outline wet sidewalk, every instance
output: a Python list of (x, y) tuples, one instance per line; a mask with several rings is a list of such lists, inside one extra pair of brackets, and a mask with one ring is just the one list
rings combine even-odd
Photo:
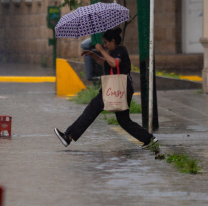
[(30, 64), (12, 63), (0, 63), (0, 76), (55, 76), (55, 69), (47, 67), (43, 67), (39, 65), (34, 64)]
[[(142, 150), (134, 140), (118, 126), (107, 125), (101, 114), (79, 140), (66, 148), (62, 145), (53, 132), (53, 128), (58, 127), (62, 132), (75, 121), (87, 105), (77, 105), (63, 98), (55, 95), (55, 83), (0, 83), (0, 114), (9, 115), (13, 117), (11, 138), (0, 138), (0, 185), (5, 186), (5, 206), (36, 206), (61, 205), (92, 206), (143, 205), (148, 206), (163, 205), (184, 205), (191, 206), (208, 204), (208, 174), (191, 175), (179, 173), (172, 165), (163, 161), (155, 160), (153, 155), (148, 151)], [(158, 107), (160, 128), (155, 134), (160, 141), (161, 147), (165, 152), (184, 152), (202, 161), (203, 170), (208, 172), (208, 95), (198, 94), (196, 90), (184, 90), (182, 91), (158, 91)], [(141, 125), (141, 114), (133, 114), (131, 118)], [(133, 96), (137, 103), (141, 103), (140, 96)]]

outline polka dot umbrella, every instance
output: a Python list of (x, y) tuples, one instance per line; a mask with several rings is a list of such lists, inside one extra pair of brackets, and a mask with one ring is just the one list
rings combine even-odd
[(62, 17), (58, 23), (55, 28), (56, 38), (77, 38), (103, 32), (117, 26), (123, 22), (129, 20), (129, 10), (126, 8), (116, 3), (99, 3), (101, 2), (88, 6), (80, 7), (74, 11), (67, 14)]

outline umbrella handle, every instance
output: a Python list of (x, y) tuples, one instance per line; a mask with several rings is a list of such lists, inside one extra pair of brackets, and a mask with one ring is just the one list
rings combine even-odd
[(93, 30), (96, 43), (97, 45), (97, 41), (96, 37), (92, 23), (91, 16), (91, 14), (89, 14), (91, 25)]

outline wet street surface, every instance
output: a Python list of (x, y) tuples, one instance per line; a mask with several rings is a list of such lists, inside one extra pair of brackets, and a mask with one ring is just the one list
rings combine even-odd
[[(63, 131), (78, 118), (87, 105), (77, 105), (61, 97), (55, 96), (55, 83), (26, 84), (28, 83), (0, 83), (0, 115), (12, 115), (12, 138), (4, 137), (0, 138), (0, 185), (5, 187), (5, 206), (53, 206), (57, 205), (89, 206), (143, 205), (147, 206), (164, 205), (185, 205), (190, 206), (201, 205), (208, 206), (208, 174), (191, 175), (179, 173), (177, 169), (164, 161), (155, 160), (151, 151), (141, 150), (139, 142), (134, 140), (118, 126), (107, 125), (101, 114), (77, 142), (73, 142), (66, 149), (52, 131), (56, 127)], [(178, 152), (184, 152), (193, 157), (202, 160), (201, 166), (203, 171), (208, 172), (208, 95), (198, 94), (193, 90), (182, 91), (158, 91), (158, 108), (160, 129), (153, 134), (160, 140), (161, 148), (165, 153)], [(133, 114), (131, 118), (141, 125), (141, 114)], [(135, 102), (140, 103), (140, 96), (134, 96)]]

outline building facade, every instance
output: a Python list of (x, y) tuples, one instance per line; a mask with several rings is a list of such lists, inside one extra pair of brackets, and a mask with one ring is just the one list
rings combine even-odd
[[(199, 41), (202, 36), (203, 2), (204, 0), (155, 0), (155, 46), (156, 70), (165, 70), (170, 72), (174, 71), (178, 71), (178, 73), (194, 73), (196, 72), (200, 74), (203, 66), (203, 48)], [(128, 50), (131, 56), (132, 62), (135, 65), (139, 66), (138, 47), (138, 26), (137, 17), (128, 27), (124, 43)], [(130, 16), (133, 17), (137, 12), (137, 0), (127, 0), (126, 3), (130, 11)], [(123, 0), (117, 0), (118, 3), (123, 4)]]
[[(177, 71), (180, 73), (187, 71), (192, 72), (201, 71), (203, 67), (203, 48), (199, 40), (202, 36), (203, 0), (155, 0), (155, 44), (156, 66), (156, 70)], [(45, 60), (48, 66), (52, 66), (52, 46), (48, 46), (48, 38), (52, 38), (53, 34), (52, 30), (47, 28), (47, 7), (53, 5), (59, 5), (63, 0), (1, 0), (0, 7), (0, 60), (2, 61), (37, 64), (42, 64)], [(83, 40), (90, 37), (76, 39), (57, 39), (57, 57), (69, 59), (76, 61), (84, 61), (80, 56), (81, 50), (80, 45)], [(129, 24), (126, 33), (124, 44), (128, 49), (133, 65), (139, 66), (138, 41), (138, 23), (136, 17), (133, 22)], [(137, 0), (126, 0), (128, 7), (132, 18), (137, 12)], [(61, 11), (61, 16), (71, 11), (69, 7), (64, 7)], [(90, 0), (85, 0), (84, 5), (90, 5)], [(123, 4), (123, 0), (117, 0), (117, 3)], [(105, 0), (102, 2), (115, 2), (112, 0)]]
[[(52, 29), (47, 29), (47, 10), (48, 6), (59, 5), (62, 0), (1, 0), (0, 7), (0, 61), (23, 63), (38, 64), (47, 63), (47, 66), (52, 66), (53, 48), (52, 46), (49, 46), (48, 39), (53, 37), (53, 33)], [(79, 39), (57, 39), (57, 57), (81, 61), (80, 56), (80, 45), (84, 38)], [(61, 16), (71, 11), (68, 6), (61, 9)], [(89, 5), (90, 1), (86, 0), (84, 4)]]

